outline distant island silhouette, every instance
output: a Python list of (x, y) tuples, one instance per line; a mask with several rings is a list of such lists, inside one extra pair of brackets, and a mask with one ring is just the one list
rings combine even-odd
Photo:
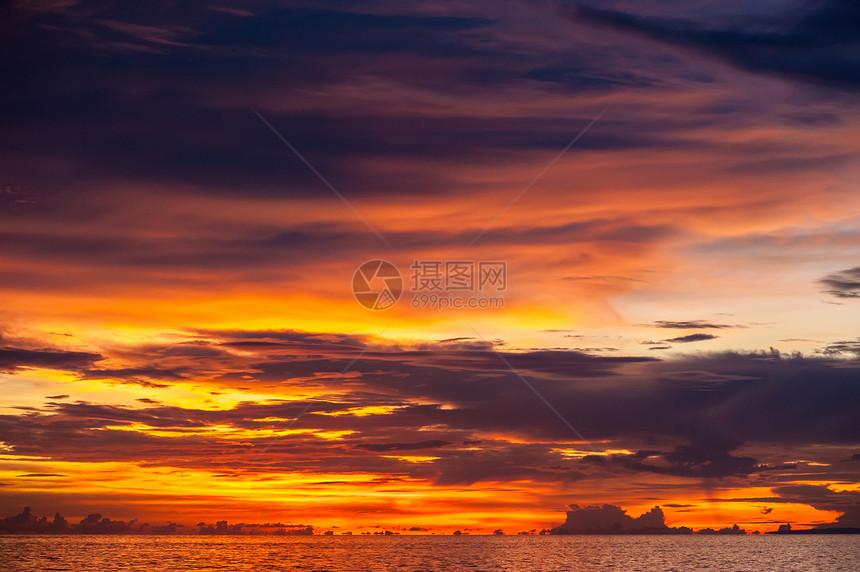
[[(663, 511), (658, 505), (636, 518), (627, 515), (625, 510), (618, 506), (607, 504), (600, 506), (587, 506), (583, 508), (573, 503), (567, 513), (566, 522), (548, 532), (553, 535), (633, 535), (642, 534), (675, 535), (693, 534), (702, 535), (735, 535), (758, 534), (757, 531), (748, 532), (736, 524), (732, 526), (719, 529), (705, 528), (695, 531), (686, 526), (670, 527), (666, 525)], [(784, 524), (776, 531), (771, 531), (767, 534), (860, 534), (860, 528), (853, 528), (824, 525), (811, 529), (792, 530), (790, 525)]]
[(770, 531), (766, 534), (792, 534), (796, 535), (801, 534), (860, 534), (860, 528), (856, 527), (841, 527), (837, 526), (819, 527), (808, 529), (792, 529), (791, 525), (787, 523), (782, 525), (775, 531)]
[(309, 525), (276, 523), (254, 524), (241, 523), (230, 525), (224, 520), (211, 524), (201, 522), (191, 528), (178, 523), (171, 522), (161, 525), (152, 525), (135, 519), (130, 521), (114, 520), (103, 516), (99, 513), (90, 514), (78, 523), (74, 524), (70, 523), (57, 512), (52, 519), (44, 516), (40, 518), (33, 514), (31, 508), (27, 505), (21, 513), (0, 520), (0, 534), (38, 534), (117, 535), (137, 534), (172, 535), (178, 534), (219, 535), (263, 534), (274, 535), (305, 536), (314, 534), (314, 527)]

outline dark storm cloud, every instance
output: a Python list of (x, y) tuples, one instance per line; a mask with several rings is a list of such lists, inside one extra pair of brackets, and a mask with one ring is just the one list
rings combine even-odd
[(771, 490), (779, 496), (762, 498), (716, 499), (725, 502), (743, 502), (792, 503), (807, 504), (819, 510), (836, 511), (841, 513), (835, 522), (819, 525), (815, 528), (835, 528), (839, 527), (860, 528), (860, 492), (852, 490), (846, 490), (838, 492), (830, 489), (827, 485), (793, 484), (776, 486)]
[[(316, 194), (319, 183), (280, 146), (248, 110), (262, 92), (275, 91), (287, 76), (286, 94), (295, 96), (302, 87), (320, 90), (378, 65), (380, 53), (435, 59), (471, 61), (492, 43), (468, 34), (493, 25), (487, 19), (360, 14), (342, 11), (293, 8), (270, 9), (255, 17), (239, 18), (202, 10), (184, 10), (163, 2), (149, 12), (92, 3), (86, 6), (71, 6), (63, 13), (17, 14), (13, 7), (0, 62), (6, 80), (17, 89), (3, 91), (0, 115), (16, 144), (5, 150), (26, 160), (8, 162), (8, 178), (40, 190), (73, 174), (79, 182), (119, 178), (205, 185), (209, 191), (237, 189), (282, 193), (285, 179)], [(421, 123), (376, 117), (333, 117), (317, 112), (276, 114), (277, 122), (336, 181), (342, 169), (328, 159), (346, 154), (458, 153), (453, 132), (485, 134), (487, 144), (507, 130), (512, 143), (529, 137), (536, 144), (535, 126), (493, 123), (458, 127), (453, 120)], [(49, 158), (37, 172), (27, 162), (35, 152)], [(244, 104), (225, 106), (212, 102), (225, 95), (244, 100)]]
[(114, 379), (132, 381), (138, 382), (143, 379), (156, 380), (177, 381), (187, 378), (188, 371), (184, 368), (179, 368), (167, 369), (149, 366), (149, 367), (122, 368), (114, 369), (86, 369), (81, 372), (81, 377), (87, 379)]
[(803, 11), (786, 10), (781, 15), (747, 16), (719, 27), (710, 26), (694, 21), (651, 17), (579, 4), (564, 12), (579, 21), (602, 25), (624, 32), (633, 33), (669, 44), (686, 48), (721, 59), (739, 68), (758, 73), (764, 73), (794, 80), (798, 80), (854, 92), (860, 90), (860, 39), (856, 32), (860, 22), (860, 6), (852, 0), (830, 0), (821, 2), (810, 2)]
[[(147, 399), (134, 408), (80, 402), (51, 404), (42, 409), (0, 417), (1, 439), (20, 454), (51, 454), (54, 459), (79, 460), (136, 459), (146, 463), (231, 468), (241, 471), (263, 471), (296, 466), (308, 470), (344, 470), (407, 474), (450, 484), (509, 478), (560, 481), (598, 474), (652, 473), (689, 478), (733, 478), (787, 469), (791, 458), (773, 452), (826, 442), (849, 458), (855, 450), (860, 427), (856, 414), (860, 401), (857, 366), (823, 357), (785, 359), (776, 352), (711, 354), (666, 362), (634, 356), (597, 356), (575, 351), (502, 351), (502, 355), (572, 424), (589, 440), (638, 452), (570, 459), (558, 452), (577, 439), (491, 350), (434, 343), (398, 348), (377, 347), (361, 336), (283, 331), (194, 331), (195, 347), (239, 342), (264, 344), (240, 346), (251, 355), (172, 356), (189, 361), (197, 371), (229, 370), (209, 377), (214, 387), (276, 388), (296, 377), (314, 380), (301, 383), (320, 386), (329, 375), (329, 398), (241, 403), (227, 410), (207, 410), (165, 406)], [(274, 431), (288, 427), (304, 431), (276, 438), (248, 435), (235, 439), (211, 427)], [(807, 479), (841, 475), (845, 467), (807, 466)], [(412, 451), (434, 460), (411, 464), (398, 459)], [(354, 416), (351, 407), (385, 406), (386, 410)], [(141, 425), (172, 432), (168, 437), (131, 430)], [(125, 359), (146, 361), (148, 354), (124, 350)], [(312, 431), (347, 432), (336, 438), (316, 438)], [(766, 463), (757, 460), (756, 446), (770, 452)], [(334, 378), (362, 351), (344, 379)], [(517, 436), (521, 443), (511, 443), (499, 435)], [(129, 362), (128, 371), (146, 367)]]
[(591, 455), (585, 459), (598, 465), (616, 465), (635, 472), (648, 472), (693, 478), (720, 478), (732, 476), (744, 476), (768, 468), (757, 464), (756, 459), (746, 456), (736, 456), (729, 453), (738, 446), (739, 442), (727, 442), (722, 439), (700, 434), (688, 445), (679, 446), (675, 450), (668, 452), (645, 450), (629, 455), (613, 455), (606, 458)]
[(820, 279), (819, 283), (825, 287), (827, 293), (839, 298), (847, 299), (856, 298), (860, 298), (860, 267), (856, 267), (830, 274)]
[(0, 371), (13, 372), (23, 368), (41, 368), (76, 371), (89, 367), (95, 362), (104, 358), (96, 353), (43, 349), (27, 349), (11, 347), (1, 347), (0, 352)]
[(742, 326), (709, 322), (704, 320), (667, 321), (659, 320), (652, 324), (654, 327), (670, 329), (716, 329), (737, 328)]
[(293, 347), (325, 347), (329, 346), (336, 347), (342, 346), (347, 347), (365, 347), (371, 339), (367, 336), (363, 336), (333, 333), (320, 333), (286, 330), (218, 330), (194, 329), (190, 331), (216, 339), (220, 345), (227, 346), (245, 343), (253, 343), (257, 342), (268, 343), (274, 342), (287, 344)]
[(700, 333), (696, 333), (663, 340), (662, 341), (669, 343), (687, 343), (711, 340), (720, 337), (712, 334)]
[(836, 492), (825, 486), (799, 484), (775, 487), (773, 491), (783, 499), (789, 502), (796, 502), (808, 504), (820, 510), (838, 511), (844, 513), (831, 525), (825, 525), (824, 527), (840, 526), (860, 528), (860, 492), (849, 490)]
[[(13, 89), (0, 92), (0, 117), (7, 133), (0, 146), (6, 153), (4, 185), (20, 190), (10, 200), (25, 196), (43, 211), (63, 200), (56, 187), (87, 193), (117, 181), (158, 183), (161, 192), (214, 193), (242, 196), (316, 196), (326, 189), (247, 109), (254, 105), (337, 186), (349, 184), (349, 193), (435, 193), (461, 185), (440, 168), (416, 176), (368, 174), (357, 158), (431, 159), (494, 165), (505, 156), (538, 149), (554, 154), (594, 116), (580, 111), (560, 116), (478, 114), (454, 109), (444, 113), (428, 113), (424, 104), (406, 104), (397, 110), (352, 99), (348, 88), (371, 78), (387, 81), (390, 92), (413, 89), (447, 98), (482, 93), (497, 99), (499, 88), (547, 89), (619, 91), (655, 85), (659, 72), (644, 73), (582, 39), (553, 48), (507, 35), (496, 20), (468, 15), (424, 15), (391, 13), (403, 7), (363, 6), (364, 12), (335, 5), (313, 9), (264, 5), (247, 17), (156, 2), (149, 11), (106, 3), (69, 4), (64, 10), (32, 12), (23, 3), (11, 8), (0, 50), (0, 71)], [(659, 120), (639, 117), (635, 129), (621, 117), (608, 118), (577, 146), (586, 149), (690, 148), (700, 144), (689, 137), (690, 129), (715, 124), (715, 118), (676, 116)]]
[[(69, 117), (59, 117), (34, 130), (35, 119), (17, 114), (8, 118), (7, 128), (19, 145), (5, 150), (8, 156), (42, 153), (46, 158), (41, 173), (32, 171), (33, 165), (22, 159), (17, 164), (7, 160), (8, 180), (38, 193), (60, 180), (71, 187), (98, 186), (115, 179), (151, 182), (170, 187), (170, 192), (268, 196), (318, 196), (327, 190), (247, 109), (206, 108), (183, 95), (142, 97), (136, 102), (106, 102), (99, 111), (69, 110)], [(387, 175), (382, 181), (377, 174), (362, 172), (360, 159), (464, 161), (490, 165), (501, 154), (512, 156), (519, 152), (537, 150), (552, 154), (562, 147), (592, 118), (588, 117), (555, 118), (443, 117), (390, 117), (371, 111), (358, 116), (338, 117), (336, 111), (264, 112), (272, 123), (335, 185), (354, 195), (396, 191), (421, 194), (454, 188), (459, 182), (442, 172), (423, 172), (418, 176)], [(631, 135), (626, 125), (606, 123), (579, 146), (591, 150), (618, 150), (644, 148), (688, 148), (697, 144), (685, 138), (681, 125), (663, 125), (642, 129)], [(123, 125), (122, 136), (116, 126)]]
[(820, 353), (831, 356), (841, 356), (847, 354), (852, 354), (856, 357), (860, 358), (860, 338), (855, 340), (843, 341), (838, 341), (828, 344), (817, 352)]
[(508, 372), (508, 366), (500, 359), (500, 355), (515, 369), (524, 372), (569, 378), (582, 378), (606, 376), (612, 374), (620, 365), (653, 361), (654, 358), (634, 356), (599, 356), (573, 350), (536, 350), (524, 352), (499, 352), (483, 350), (465, 350), (463, 351), (403, 351), (395, 355), (373, 352), (367, 353), (368, 359), (379, 358), (428, 367), (455, 371)]
[[(247, 421), (247, 426), (277, 426), (277, 422), (261, 422), (255, 420), (270, 417), (283, 417), (288, 413), (298, 413), (305, 404), (301, 402), (261, 404), (251, 403), (242, 403), (230, 410), (214, 411), (188, 409), (161, 405), (156, 403), (154, 407), (134, 408), (95, 404), (81, 401), (69, 404), (60, 404), (44, 409), (43, 421), (51, 427), (57, 427), (59, 423), (63, 429), (101, 427), (139, 423), (160, 428), (174, 428), (178, 430), (203, 428), (211, 424), (229, 423), (240, 426)], [(314, 403), (316, 413), (345, 410), (349, 405), (321, 401)]]
[[(682, 377), (659, 381), (659, 371), (670, 366), (667, 362), (655, 364), (636, 380), (600, 382), (605, 388), (561, 388), (556, 385), (540, 384), (539, 389), (588, 439), (607, 438), (623, 442), (640, 435), (648, 442), (656, 443), (662, 439), (677, 443), (674, 448), (653, 451), (653, 463), (645, 458), (609, 459), (609, 468), (697, 477), (743, 475), (766, 469), (753, 456), (733, 453), (734, 449), (747, 442), (795, 443), (810, 442), (810, 432), (818, 442), (854, 443), (860, 429), (842, 400), (858, 402), (857, 371), (834, 369), (825, 361), (767, 360), (756, 355), (740, 356), (726, 355), (688, 364), (721, 376), (746, 376), (750, 379), (712, 383), (709, 391), (703, 393), (698, 376), (685, 383)], [(519, 427), (533, 435), (541, 434), (564, 440), (564, 428), (533, 424), (546, 412), (522, 399), (519, 411), (503, 400), (487, 396), (485, 409), (463, 403), (464, 411), (437, 411), (436, 415), (450, 425), (463, 427), (466, 418), (474, 428), (483, 425), (499, 431), (506, 425), (511, 428)], [(595, 460), (595, 464), (606, 465), (604, 460)], [(499, 413), (496, 419), (489, 412)]]
[[(661, 345), (659, 344), (678, 343), (690, 343), (702, 341), (706, 341), (719, 338), (716, 335), (703, 333), (696, 333), (687, 335), (654, 341), (655, 340), (649, 340), (641, 342), (640, 344), (652, 346), (650, 349), (669, 349), (670, 346)], [(663, 327), (672, 327), (670, 326), (660, 326)]]
[(265, 47), (294, 52), (332, 53), (347, 52), (387, 53), (404, 51), (439, 56), (474, 56), (484, 52), (476, 46), (457, 37), (456, 33), (491, 27), (494, 21), (484, 18), (466, 17), (400, 15), (384, 15), (344, 11), (286, 8), (266, 12), (265, 16), (239, 19), (230, 27), (197, 36), (195, 40), (200, 44), (220, 46), (240, 46), (244, 48)]
[[(353, 254), (359, 256), (377, 247), (379, 239), (356, 226), (335, 225), (308, 227), (300, 226), (283, 230), (259, 229), (254, 234), (263, 234), (263, 238), (248, 238), (248, 228), (238, 236), (212, 232), (210, 237), (197, 239), (191, 238), (178, 242), (174, 239), (150, 236), (118, 236), (111, 234), (87, 237), (25, 232), (0, 232), (8, 254), (23, 259), (43, 261), (47, 263), (74, 263), (91, 267), (96, 275), (103, 271), (112, 283), (137, 284), (143, 279), (151, 279), (155, 270), (165, 270), (175, 273), (190, 268), (197, 270), (193, 275), (183, 272), (179, 281), (185, 285), (210, 283), (215, 275), (228, 269), (235, 273), (230, 277), (258, 284), (266, 280), (282, 282), (291, 278), (283, 263), (288, 259), (291, 267), (341, 260)], [(579, 222), (547, 227), (490, 229), (481, 239), (486, 247), (520, 246), (524, 244), (544, 245), (575, 244), (612, 251), (622, 244), (631, 249), (644, 250), (680, 233), (677, 228), (666, 224), (639, 224), (627, 219), (598, 218)], [(430, 229), (387, 233), (397, 252), (417, 252), (428, 248), (461, 247), (469, 243), (480, 229)], [(80, 275), (52, 274), (48, 281), (43, 274), (22, 282), (16, 274), (2, 274), (0, 284), (43, 290), (81, 288)], [(174, 347), (171, 351), (205, 352), (217, 350), (210, 348)], [(278, 271), (267, 274), (259, 272), (260, 268), (273, 268)]]

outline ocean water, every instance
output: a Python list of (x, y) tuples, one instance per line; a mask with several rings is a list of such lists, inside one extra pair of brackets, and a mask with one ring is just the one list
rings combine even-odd
[(339, 536), (287, 537), (213, 536), (0, 536), (0, 570), (7, 571), (189, 571), (218, 570), (257, 571), (476, 571), (556, 571), (611, 570), (649, 571), (672, 570), (766, 571), (860, 571), (860, 535), (828, 536), (466, 536)]

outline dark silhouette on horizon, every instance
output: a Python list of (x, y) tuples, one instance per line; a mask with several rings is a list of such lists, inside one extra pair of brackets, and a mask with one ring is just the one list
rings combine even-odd
[(615, 505), (605, 504), (601, 506), (588, 506), (581, 508), (575, 504), (571, 504), (564, 524), (551, 530), (550, 534), (556, 535), (593, 534), (692, 534), (693, 530), (687, 527), (669, 528), (664, 521), (664, 515), (661, 508), (657, 506), (636, 518), (627, 515), (625, 510)]
[[(26, 505), (20, 514), (0, 519), (0, 535), (28, 534), (45, 535), (262, 535), (289, 536), (310, 536), (315, 534), (315, 526), (304, 524), (263, 523), (243, 523), (229, 524), (225, 519), (212, 524), (200, 522), (191, 528), (175, 522), (156, 525), (134, 519), (127, 521), (110, 519), (97, 512), (89, 515), (76, 524), (69, 523), (58, 511), (51, 520), (46, 516), (36, 517), (30, 507)], [(712, 535), (735, 535), (758, 534), (757, 530), (750, 533), (736, 525), (719, 529), (705, 528), (695, 531), (686, 526), (670, 527), (666, 525), (663, 512), (659, 505), (635, 518), (629, 516), (623, 508), (614, 505), (588, 506), (582, 508), (572, 503), (564, 524), (549, 530), (519, 532), (518, 535), (624, 535), (653, 534), (662, 535), (685, 534)], [(833, 526), (838, 522), (819, 525), (815, 528), (794, 530), (788, 522), (777, 529), (766, 534), (860, 534), (860, 527)], [(369, 534), (390, 536), (401, 533), (388, 530), (380, 530)], [(495, 529), (492, 534), (498, 536), (505, 535), (503, 529)], [(410, 531), (429, 530), (414, 526)], [(452, 533), (457, 537), (463, 534), (459, 529)], [(334, 531), (328, 530), (324, 535), (333, 535)], [(351, 531), (340, 533), (350, 535)]]
[(71, 524), (57, 512), (52, 521), (45, 517), (36, 517), (29, 506), (25, 506), (21, 513), (0, 520), (0, 534), (28, 534), (121, 535), (137, 534), (164, 535), (254, 535), (258, 534), (279, 535), (314, 535), (314, 527), (302, 524), (297, 525), (280, 523), (252, 524), (241, 523), (230, 525), (226, 520), (218, 521), (213, 525), (200, 522), (194, 527), (186, 527), (180, 523), (171, 522), (161, 525), (152, 525), (148, 523), (139, 523), (136, 518), (130, 521), (112, 520), (97, 513), (90, 514), (76, 524)]

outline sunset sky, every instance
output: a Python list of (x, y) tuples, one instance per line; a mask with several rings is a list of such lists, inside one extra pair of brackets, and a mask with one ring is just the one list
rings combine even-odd
[[(799, 528), (829, 523), (860, 527), (860, 5), (850, 0), (664, 3), (659, 1), (527, 2), (258, 1), (201, 3), (22, 0), (0, 7), (0, 505), (0, 519), (30, 505), (35, 513), (150, 520), (303, 523), (322, 530), (519, 531), (560, 526), (568, 505), (614, 504), (636, 516), (659, 504), (670, 526), (730, 526), (765, 531), (787, 522)], [(414, 261), (505, 262), (503, 308), (415, 308)], [(403, 295), (391, 309), (368, 310), (353, 295), (355, 269), (376, 258), (389, 261), (403, 274)]]

